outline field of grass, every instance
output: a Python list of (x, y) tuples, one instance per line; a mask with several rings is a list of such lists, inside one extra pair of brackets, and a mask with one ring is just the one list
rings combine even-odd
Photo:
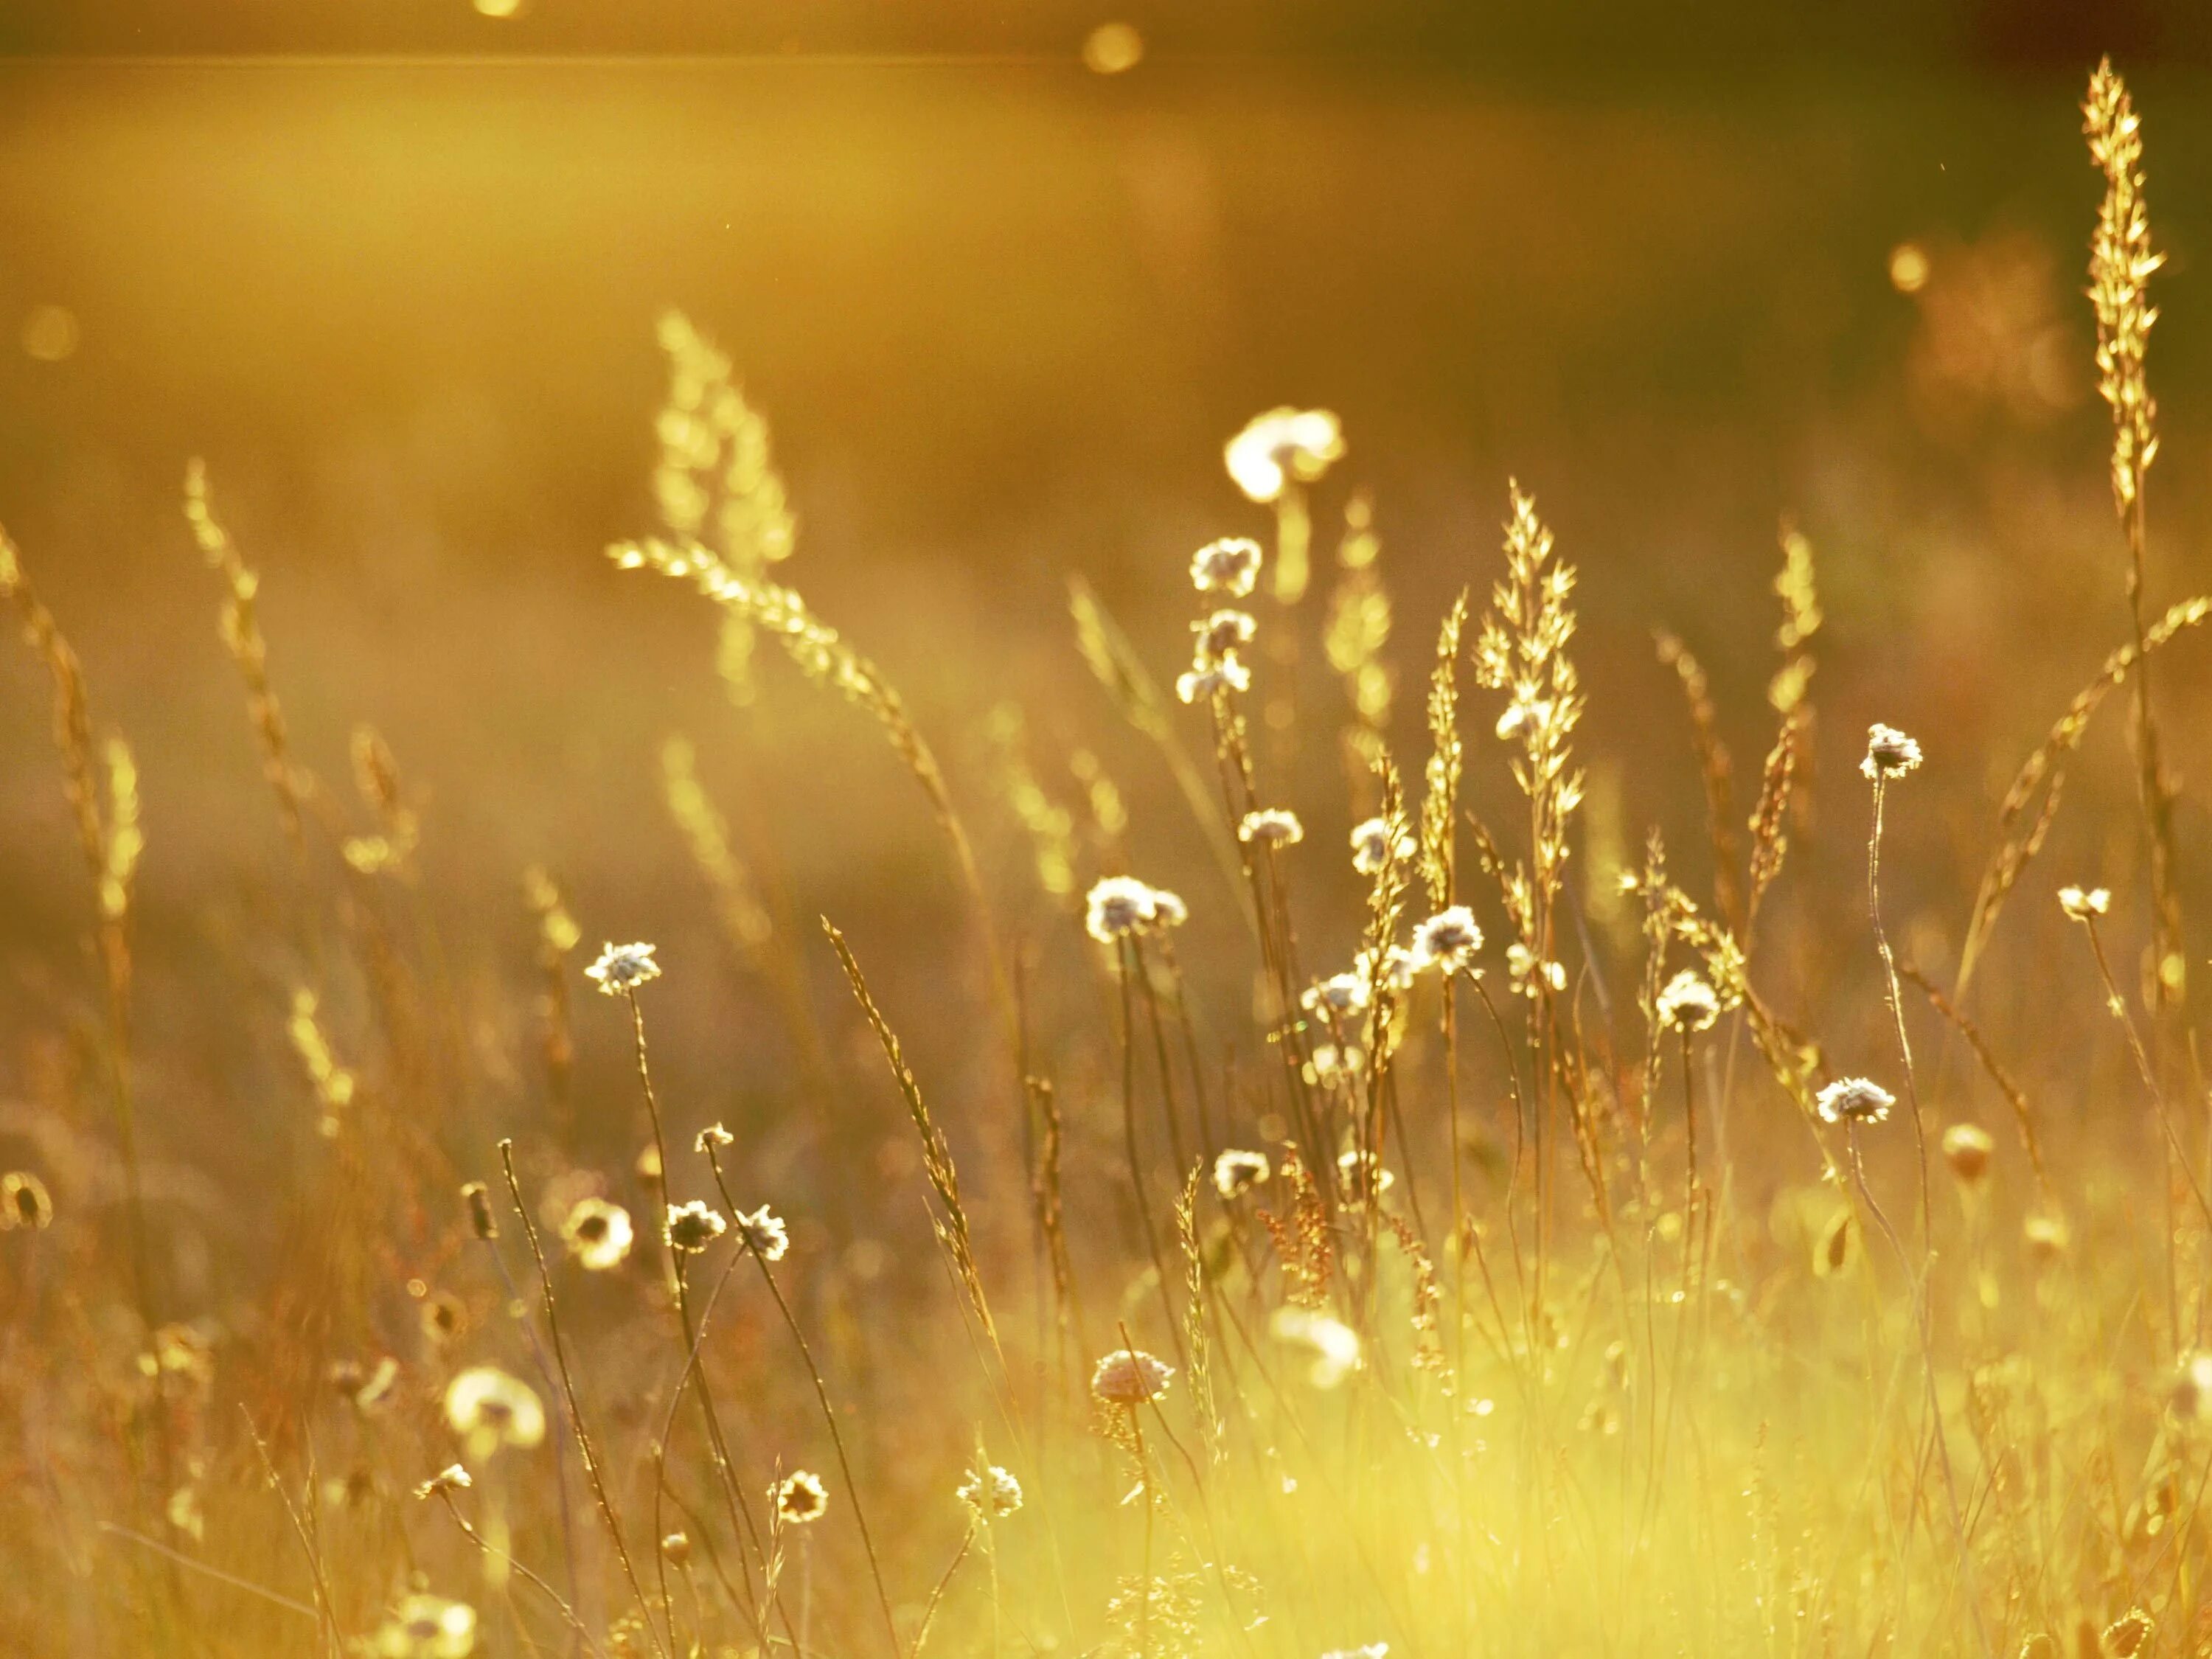
[[(2048, 154), (2051, 197), (1949, 226), (1942, 191), (1887, 214), (1871, 181), (1941, 165), (1970, 118), (1901, 103), (1856, 147), (1850, 120), (1674, 111), (1331, 106), (1274, 129), (1170, 88), (1132, 119), (1068, 94), (1049, 125), (968, 86), (960, 120), (881, 80), (744, 112), (760, 248), (733, 258), (782, 307), (635, 293), (671, 257), (623, 230), (714, 218), (715, 99), (694, 88), (641, 127), (587, 112), (563, 166), (605, 263), (555, 236), (567, 194), (481, 216), (563, 118), (541, 80), (492, 113), (440, 83), (239, 82), (185, 149), (161, 102), (208, 95), (125, 67), (73, 82), (21, 70), (0, 198), (75, 302), (32, 307), (0, 392), (35, 412), (0, 471), (0, 594), (23, 642), (0, 667), (0, 1650), (34, 1654), (858, 1656), (2183, 1655), (2212, 1650), (2212, 1097), (2197, 1036), (2207, 962), (2203, 414), (2207, 324), (2185, 270), (2203, 107), (2136, 106), (2107, 67)], [(1314, 326), (1334, 412), (1246, 399), (1287, 325), (1356, 288), (1404, 295), (1398, 317)], [(152, 482), (125, 464), (175, 439), (178, 411), (127, 386), (257, 409)], [(360, 424), (295, 495), (264, 463), (335, 407)], [(469, 176), (443, 197), (363, 137), (397, 119)], [(590, 317), (628, 367), (568, 375), (544, 319)], [(488, 385), (597, 424), (581, 440), (502, 414)], [(465, 364), (402, 422), (409, 362)], [(2008, 194), (1989, 141), (1960, 152), (1984, 204)], [(362, 186), (358, 220), (304, 198), (342, 174)], [(1250, 249), (1282, 242), (1282, 293), (1251, 281)], [(600, 489), (618, 423), (640, 478)], [(319, 331), (316, 296), (387, 331)], [(785, 178), (761, 136), (805, 138)], [(808, 463), (787, 466), (786, 384)], [(1054, 393), (1095, 369), (1101, 407)]]

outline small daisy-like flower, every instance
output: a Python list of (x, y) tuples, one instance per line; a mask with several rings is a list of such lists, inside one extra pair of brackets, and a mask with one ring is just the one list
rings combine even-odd
[(665, 1237), (670, 1247), (682, 1253), (695, 1254), (705, 1250), (725, 1232), (727, 1224), (721, 1215), (701, 1200), (690, 1200), (683, 1205), (668, 1206), (665, 1222)]
[(1105, 1404), (1132, 1408), (1163, 1397), (1168, 1390), (1176, 1370), (1145, 1351), (1124, 1347), (1107, 1354), (1095, 1366), (1090, 1387), (1095, 1397)]
[(1184, 900), (1177, 894), (1169, 890), (1153, 889), (1151, 893), (1153, 908), (1152, 925), (1155, 929), (1162, 930), (1180, 927), (1188, 920), (1188, 908)]
[(1364, 821), (1352, 830), (1350, 837), (1353, 867), (1358, 874), (1372, 876), (1381, 872), (1389, 861), (1409, 860), (1417, 849), (1417, 842), (1401, 829), (1394, 842), (1389, 820), (1377, 816)]
[(477, 1616), (469, 1605), (425, 1593), (406, 1596), (374, 1636), (368, 1650), (380, 1659), (465, 1659), (475, 1651)]
[(718, 1122), (701, 1130), (695, 1140), (695, 1149), (702, 1155), (707, 1155), (711, 1148), (727, 1148), (734, 1143), (734, 1135), (723, 1125)]
[(1304, 838), (1303, 824), (1294, 813), (1287, 810), (1269, 808), (1254, 811), (1245, 815), (1238, 826), (1238, 837), (1243, 842), (1280, 846), (1294, 845)]
[(595, 1272), (612, 1269), (627, 1258), (634, 1239), (632, 1218), (624, 1208), (595, 1197), (580, 1200), (571, 1208), (561, 1228), (561, 1235), (571, 1255), (586, 1269)]
[(1283, 405), (1256, 416), (1224, 447), (1224, 463), (1232, 480), (1249, 499), (1260, 504), (1276, 501), (1291, 479), (1305, 483), (1316, 480), (1346, 452), (1340, 423), (1334, 413), (1324, 410), (1300, 410)]
[(986, 1465), (969, 1470), (957, 1488), (955, 1495), (981, 1521), (986, 1523), (1010, 1516), (1022, 1507), (1024, 1494), (1017, 1478), (1001, 1466)]
[(1099, 943), (1111, 944), (1148, 926), (1157, 915), (1158, 905), (1155, 891), (1141, 881), (1124, 875), (1103, 878), (1091, 889), (1087, 896), (1086, 930)]
[(1224, 1199), (1234, 1199), (1269, 1179), (1273, 1171), (1270, 1161), (1265, 1152), (1231, 1149), (1224, 1151), (1216, 1157), (1212, 1176), (1214, 1187)]
[(1246, 538), (1226, 538), (1212, 542), (1194, 554), (1189, 572), (1193, 584), (1200, 593), (1218, 593), (1232, 599), (1244, 598), (1253, 592), (1264, 555), (1259, 543)]
[(1897, 729), (1878, 723), (1870, 726), (1867, 752), (1861, 767), (1862, 774), (1869, 780), (1883, 780), (1902, 776), (1917, 768), (1922, 763), (1922, 752), (1917, 741)]
[(661, 970), (654, 959), (655, 946), (647, 943), (635, 943), (618, 946), (608, 942), (599, 957), (586, 970), (586, 976), (594, 981), (605, 994), (619, 995), (629, 994), (660, 975)]
[(1466, 969), (1483, 943), (1483, 935), (1469, 908), (1454, 905), (1428, 918), (1415, 929), (1413, 955), (1421, 968), (1436, 967), (1449, 975)]
[(417, 1499), (426, 1499), (434, 1495), (468, 1488), (473, 1486), (472, 1479), (465, 1468), (459, 1463), (452, 1463), (413, 1490)]
[(1346, 971), (1317, 981), (1301, 994), (1301, 1005), (1310, 1012), (1326, 1018), (1340, 1019), (1359, 1013), (1369, 1006), (1371, 990), (1364, 974)]
[(786, 1224), (764, 1205), (753, 1213), (737, 1212), (733, 1223), (741, 1242), (765, 1261), (772, 1263), (781, 1260), (788, 1249), (788, 1238)]
[(1960, 1122), (1948, 1127), (1942, 1139), (1941, 1148), (1953, 1175), (1962, 1185), (1972, 1186), (1979, 1182), (1985, 1174), (1993, 1152), (1993, 1140), (1989, 1133), (1973, 1122)]
[(1676, 974), (1658, 995), (1656, 1007), (1661, 1022), (1672, 1030), (1692, 1033), (1705, 1030), (1715, 1024), (1720, 1012), (1719, 998), (1711, 985), (1692, 970), (1685, 969)]
[(1233, 653), (1212, 660), (1194, 662), (1192, 668), (1178, 677), (1176, 688), (1178, 699), (1186, 705), (1194, 705), (1224, 690), (1240, 692), (1249, 690), (1251, 681), (1250, 672)]
[(1850, 1122), (1878, 1123), (1887, 1119), (1896, 1098), (1881, 1086), (1864, 1078), (1845, 1078), (1830, 1083), (1820, 1091), (1815, 1103), (1821, 1118), (1831, 1124)]
[(451, 1427), (464, 1438), (471, 1455), (481, 1462), (506, 1445), (527, 1449), (543, 1442), (547, 1423), (542, 1402), (526, 1383), (493, 1366), (477, 1366), (459, 1373), (448, 1385), (444, 1400), (445, 1414)]
[(51, 1226), (54, 1210), (46, 1187), (35, 1173), (18, 1170), (0, 1176), (0, 1231), (22, 1228), (37, 1231)]
[(829, 1499), (826, 1488), (818, 1477), (805, 1470), (797, 1470), (777, 1483), (770, 1491), (778, 1517), (786, 1525), (806, 1525), (819, 1520), (826, 1511)]
[(2086, 923), (2109, 912), (2111, 899), (2110, 890), (2103, 888), (2085, 890), (2078, 886), (2069, 886), (2059, 890), (2058, 899), (2063, 912), (2070, 919)]

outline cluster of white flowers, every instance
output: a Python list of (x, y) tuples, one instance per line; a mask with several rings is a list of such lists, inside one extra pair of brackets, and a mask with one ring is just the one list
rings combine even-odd
[(1844, 1078), (1828, 1084), (1820, 1092), (1815, 1102), (1821, 1118), (1831, 1125), (1850, 1122), (1878, 1123), (1886, 1119), (1895, 1103), (1895, 1097), (1880, 1085), (1864, 1078)]
[(1085, 927), (1091, 938), (1103, 944), (1111, 944), (1137, 933), (1181, 927), (1188, 919), (1188, 908), (1178, 895), (1167, 890), (1155, 888), (1131, 876), (1107, 877), (1096, 883), (1087, 894)]

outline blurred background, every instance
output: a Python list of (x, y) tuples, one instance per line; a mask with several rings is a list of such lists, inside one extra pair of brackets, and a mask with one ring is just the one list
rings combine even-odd
[[(1582, 575), (1588, 751), (1608, 761), (1624, 844), (1658, 821), (1697, 870), (1704, 819), (1680, 696), (1650, 632), (1675, 629), (1706, 662), (1747, 798), (1767, 744), (1778, 526), (1792, 518), (1816, 548), (1828, 617), (1814, 697), (1842, 750), (1876, 717), (1915, 730), (1933, 757), (1896, 878), (1919, 959), (1939, 969), (1956, 939), (2005, 780), (2126, 629), (2082, 269), (2098, 191), (2075, 106), (2099, 53), (2115, 52), (2144, 110), (2162, 317), (2150, 353), (2166, 435), (2151, 503), (2154, 606), (2204, 585), (2212, 381), (2212, 12), (2185, 1), (1480, 7), (1440, 3), (1185, 5), (766, 3), (481, 0), (128, 0), (99, 9), (16, 0), (0, 32), (0, 515), (84, 659), (97, 714), (137, 749), (149, 838), (139, 918), (146, 1047), (198, 1058), (148, 1079), (155, 1139), (189, 1163), (283, 1156), (259, 1132), (305, 1122), (277, 1018), (295, 975), (260, 926), (285, 855), (179, 495), (187, 459), (206, 459), (217, 509), (259, 569), (272, 672), (304, 758), (337, 779), (357, 721), (382, 732), (425, 818), (420, 896), (485, 1008), (532, 960), (520, 872), (542, 860), (562, 878), (586, 936), (660, 942), (678, 1097), (764, 1115), (784, 1085), (658, 795), (658, 745), (678, 730), (804, 918), (827, 910), (877, 962), (926, 1072), (973, 1058), (974, 983), (945, 977), (962, 913), (926, 810), (866, 720), (777, 670), (747, 717), (720, 697), (709, 609), (669, 582), (611, 568), (604, 545), (653, 529), (653, 417), (666, 384), (654, 324), (673, 305), (720, 343), (768, 419), (801, 526), (787, 576), (905, 690), (994, 852), (1010, 930), (1072, 951), (1073, 925), (1035, 887), (994, 783), (990, 711), (1019, 702), (1041, 767), (1093, 746), (1131, 801), (1136, 866), (1229, 915), (1154, 754), (1126, 730), (1072, 652), (1066, 580), (1085, 575), (1166, 681), (1185, 656), (1190, 550), (1271, 524), (1224, 475), (1220, 446), (1254, 412), (1284, 402), (1339, 410), (1351, 451), (1315, 497), (1323, 561), (1352, 489), (1370, 489), (1397, 618), (1401, 747), (1419, 756), (1418, 680), (1449, 595), (1494, 578), (1508, 476), (1532, 489)], [(87, 915), (35, 662), (11, 648), (0, 671), (0, 1021), (52, 1030)], [(2122, 885), (2137, 854), (2115, 720), (2051, 858)], [(1838, 834), (1800, 836), (1812, 929), (1855, 910), (1861, 797), (1837, 789)], [(1351, 819), (1324, 718), (1284, 788), (1331, 850)], [(2205, 678), (2177, 648), (2161, 683), (2177, 769), (2202, 771)], [(268, 1012), (258, 1036), (210, 1023), (204, 1000), (245, 988)], [(510, 1093), (516, 1030), (485, 1015), (486, 1074)], [(1486, 746), (1476, 803), (1503, 814), (1509, 785)], [(2201, 872), (2201, 798), (2184, 799), (2184, 837)]]

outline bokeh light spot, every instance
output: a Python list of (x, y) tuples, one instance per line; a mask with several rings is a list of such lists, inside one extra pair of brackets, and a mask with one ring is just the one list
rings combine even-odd
[(1109, 22), (1094, 28), (1084, 43), (1083, 61), (1091, 70), (1102, 75), (1121, 74), (1134, 67), (1141, 61), (1145, 48), (1142, 37), (1135, 27), (1125, 22)]
[(80, 328), (74, 313), (63, 306), (50, 303), (35, 306), (25, 317), (21, 335), (22, 348), (30, 357), (40, 362), (58, 362), (73, 356), (80, 342)]

